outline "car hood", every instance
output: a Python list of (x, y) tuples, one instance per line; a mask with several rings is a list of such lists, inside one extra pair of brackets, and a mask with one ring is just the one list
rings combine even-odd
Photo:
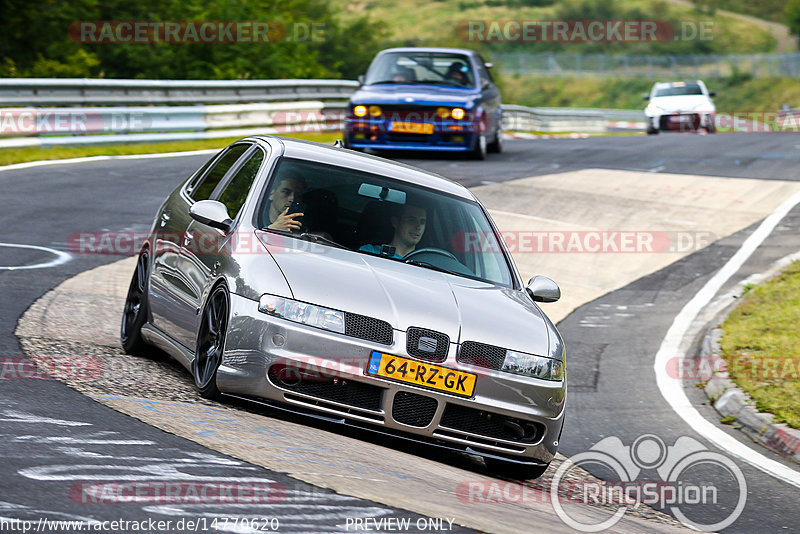
[(418, 105), (455, 106), (470, 108), (474, 105), (475, 101), (480, 98), (480, 91), (473, 89), (468, 89), (444, 86), (432, 85), (400, 84), (388, 84), (384, 85), (364, 86), (351, 97), (351, 104), (403, 105), (414, 106)]
[(430, 329), (447, 334), (452, 342), (476, 341), (520, 351), (544, 355), (549, 354), (549, 322), (538, 307), (523, 292), (370, 255), (308, 243), (289, 239), (273, 239), (277, 245), (266, 245), (283, 273), (295, 299), (327, 307), (385, 320), (398, 330), (404, 331), (413, 326)]
[(666, 111), (687, 111), (700, 110), (705, 111), (714, 110), (714, 105), (709, 98), (704, 95), (677, 95), (673, 96), (658, 97), (652, 99), (649, 107), (656, 106)]

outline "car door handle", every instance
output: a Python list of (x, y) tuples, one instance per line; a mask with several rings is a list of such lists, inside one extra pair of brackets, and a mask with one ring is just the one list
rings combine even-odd
[(170, 213), (165, 211), (161, 215), (161, 221), (160, 226), (163, 227), (167, 224), (171, 217)]
[(192, 241), (193, 239), (193, 235), (192, 237), (191, 233), (187, 232), (184, 237), (184, 241), (183, 242), (184, 246), (188, 246)]

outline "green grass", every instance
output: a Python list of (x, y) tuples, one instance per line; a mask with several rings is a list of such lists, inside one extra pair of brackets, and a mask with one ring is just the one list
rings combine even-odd
[[(769, 52), (775, 49), (776, 41), (769, 32), (752, 23), (717, 14), (712, 16), (696, 8), (672, 4), (663, 0), (575, 0), (570, 2), (543, 0), (538, 2), (519, 0), (437, 0), (421, 3), (415, 0), (332, 0), (343, 16), (368, 14), (373, 20), (386, 22), (390, 32), (389, 37), (397, 45), (466, 46), (472, 48), (479, 44), (485, 51), (498, 50), (527, 52), (559, 49), (573, 53), (594, 53), (599, 51), (619, 53), (737, 53)], [(682, 22), (693, 23), (712, 20), (714, 27), (712, 41), (675, 41), (663, 43), (555, 43), (526, 42), (522, 43), (469, 43), (456, 30), (464, 21), (557, 20), (565, 18), (571, 19), (641, 19), (670, 21), (680, 29)], [(595, 11), (585, 13), (586, 5)], [(610, 15), (601, 16), (606, 10)]]
[(795, 428), (800, 428), (800, 335), (800, 262), (795, 262), (777, 277), (749, 291), (723, 324), (723, 335), (721, 345), (731, 379), (753, 398), (759, 410), (774, 414), (777, 420)]
[(784, 11), (788, 0), (761, 0), (757, 1), (749, 0), (692, 0), (700, 11), (713, 15), (716, 9), (721, 9), (739, 13), (780, 23), (784, 21)]
[[(139, 143), (108, 145), (41, 148), (10, 148), (0, 149), (0, 165), (6, 165), (33, 161), (63, 159), (91, 156), (104, 156), (144, 154), (187, 151), (210, 149), (220, 149), (238, 139), (238, 137), (204, 140), (149, 143)], [(290, 137), (330, 144), (342, 137), (340, 133), (332, 132), (331, 133), (284, 135)]]

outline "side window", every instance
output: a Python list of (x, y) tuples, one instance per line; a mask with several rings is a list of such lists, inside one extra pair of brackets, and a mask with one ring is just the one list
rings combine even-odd
[(245, 151), (251, 147), (247, 144), (240, 144), (233, 147), (221, 157), (211, 169), (206, 174), (192, 191), (190, 195), (195, 201), (206, 200), (210, 198), (213, 192), (223, 177)]
[(219, 201), (225, 205), (231, 218), (235, 220), (246, 199), (253, 182), (264, 159), (264, 153), (261, 149), (257, 149), (248, 160), (236, 173), (227, 184), (219, 197)]

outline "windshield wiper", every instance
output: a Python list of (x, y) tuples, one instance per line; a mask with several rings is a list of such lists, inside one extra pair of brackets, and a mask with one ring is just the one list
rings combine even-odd
[(339, 248), (350, 250), (349, 248), (332, 240), (321, 235), (307, 232), (301, 234), (294, 237), (316, 243), (321, 243), (325, 244)]
[(444, 273), (457, 275), (459, 274), (447, 269), (431, 264), (431, 263), (413, 259), (402, 260), (405, 263), (426, 268)]

